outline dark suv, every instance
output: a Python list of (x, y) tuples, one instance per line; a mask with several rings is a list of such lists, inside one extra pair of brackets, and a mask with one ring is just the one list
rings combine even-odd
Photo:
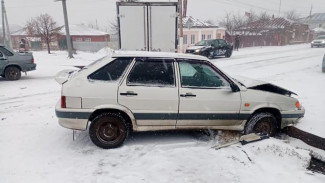
[(232, 44), (227, 43), (225, 40), (221, 39), (212, 39), (208, 40), (203, 40), (190, 47), (186, 49), (186, 53), (200, 55), (205, 56), (209, 58), (212, 58), (216, 56), (224, 56), (228, 58), (232, 55), (233, 48)]

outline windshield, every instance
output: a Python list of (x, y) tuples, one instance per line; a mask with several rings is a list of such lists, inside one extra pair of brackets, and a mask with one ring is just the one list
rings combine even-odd
[(325, 36), (320, 36), (318, 37), (316, 38), (318, 39), (325, 39)]
[(195, 44), (195, 46), (211, 46), (212, 43), (213, 45), (213, 40), (203, 40)]

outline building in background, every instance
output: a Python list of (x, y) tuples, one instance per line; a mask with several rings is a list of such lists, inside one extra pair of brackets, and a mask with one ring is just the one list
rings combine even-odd
[[(110, 41), (110, 36), (108, 33), (91, 28), (84, 25), (69, 25), (70, 33), (72, 41), (73, 49), (83, 51), (94, 52), (98, 51), (103, 48), (108, 46), (108, 42)], [(28, 35), (26, 28), (17, 31), (11, 34), (13, 44), (13, 48), (18, 50), (22, 40), (25, 40), (26, 44), (26, 50), (41, 50), (46, 48), (46, 44), (42, 41), (40, 37), (36, 36), (32, 36)], [(61, 25), (59, 33), (50, 44), (51, 50), (67, 50), (66, 35), (64, 27)]]
[[(27, 50), (42, 50), (43, 48), (42, 42), (40, 37), (36, 36), (29, 36), (26, 28), (23, 28), (15, 32), (11, 33), (11, 37), (12, 41), (13, 49), (19, 50), (19, 48), (21, 44), (21, 42), (24, 42), (26, 51)], [(57, 45), (56, 43), (51, 43), (50, 45), (51, 49), (58, 49), (58, 47), (53, 47), (54, 44)], [(45, 46), (44, 47), (45, 49)]]
[[(84, 25), (69, 25), (71, 39), (72, 41), (73, 49), (83, 51), (95, 52), (98, 51), (103, 48), (108, 46), (108, 42), (110, 41), (110, 37), (108, 33), (91, 28)], [(66, 49), (66, 33), (64, 27), (65, 26), (61, 26), (60, 34), (58, 38), (58, 41), (60, 49)]]
[(234, 40), (235, 36), (238, 35), (240, 36), (240, 47), (265, 46), (279, 46), (283, 45), (305, 43), (310, 42), (313, 37), (309, 29), (308, 25), (303, 23), (291, 21), (284, 18), (271, 18), (267, 20), (260, 20), (248, 23), (248, 24), (241, 27), (232, 32), (232, 40)]
[(183, 50), (186, 50), (186, 48), (202, 40), (212, 39), (216, 39), (220, 38), (223, 39), (225, 38), (226, 30), (225, 28), (222, 28), (218, 26), (196, 19), (190, 16), (188, 16), (183, 18)]
[(314, 32), (316, 36), (321, 35), (325, 35), (325, 13), (314, 13), (316, 14), (312, 14), (312, 15), (305, 18), (303, 18), (299, 20), (301, 23), (308, 24), (310, 29), (312, 29)]

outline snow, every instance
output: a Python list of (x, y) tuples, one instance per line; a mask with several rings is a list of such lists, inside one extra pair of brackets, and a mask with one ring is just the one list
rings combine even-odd
[[(310, 158), (310, 152), (324, 159), (324, 151), (312, 149), (301, 142), (291, 138), (283, 140), (272, 138), (243, 146), (238, 144), (218, 150), (210, 148), (237, 134), (232, 132), (227, 138), (227, 132), (220, 133), (215, 138), (189, 131), (145, 132), (131, 134), (129, 138), (122, 147), (116, 149), (104, 150), (97, 147), (91, 142), (87, 131), (77, 132), (75, 141), (72, 140), (72, 131), (59, 126), (54, 110), (55, 105), (60, 96), (61, 86), (55, 82), (54, 77), (57, 72), (66, 69), (75, 69), (74, 65), (86, 65), (112, 52), (108, 49), (104, 49), (96, 53), (78, 52), (74, 59), (68, 59), (66, 52), (57, 51), (49, 55), (45, 52), (34, 52), (35, 61), (38, 65), (36, 71), (30, 72), (19, 81), (6, 81), (0, 77), (0, 143), (1, 147), (0, 156), (0, 175), (1, 183), (24, 182), (76, 182), (80, 183), (87, 182), (271, 182), (307, 182), (320, 183), (325, 181), (325, 175), (306, 171)], [(325, 48), (310, 48), (308, 44), (278, 47), (246, 48), (235, 52), (231, 58), (215, 59), (211, 61), (230, 75), (240, 75), (270, 82), (298, 93), (300, 100), (306, 109), (306, 115), (297, 126), (302, 129), (323, 137), (325, 133), (324, 123), (325, 117), (323, 104), (325, 103), (324, 90), (325, 74), (321, 72), (321, 63)]]

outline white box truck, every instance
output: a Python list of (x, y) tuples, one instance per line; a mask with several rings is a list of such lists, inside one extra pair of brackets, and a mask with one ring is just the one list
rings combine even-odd
[(119, 31), (119, 46), (120, 50), (147, 51), (177, 52), (177, 31), (178, 23), (177, 19), (178, 15), (178, 2), (117, 2), (117, 16)]

